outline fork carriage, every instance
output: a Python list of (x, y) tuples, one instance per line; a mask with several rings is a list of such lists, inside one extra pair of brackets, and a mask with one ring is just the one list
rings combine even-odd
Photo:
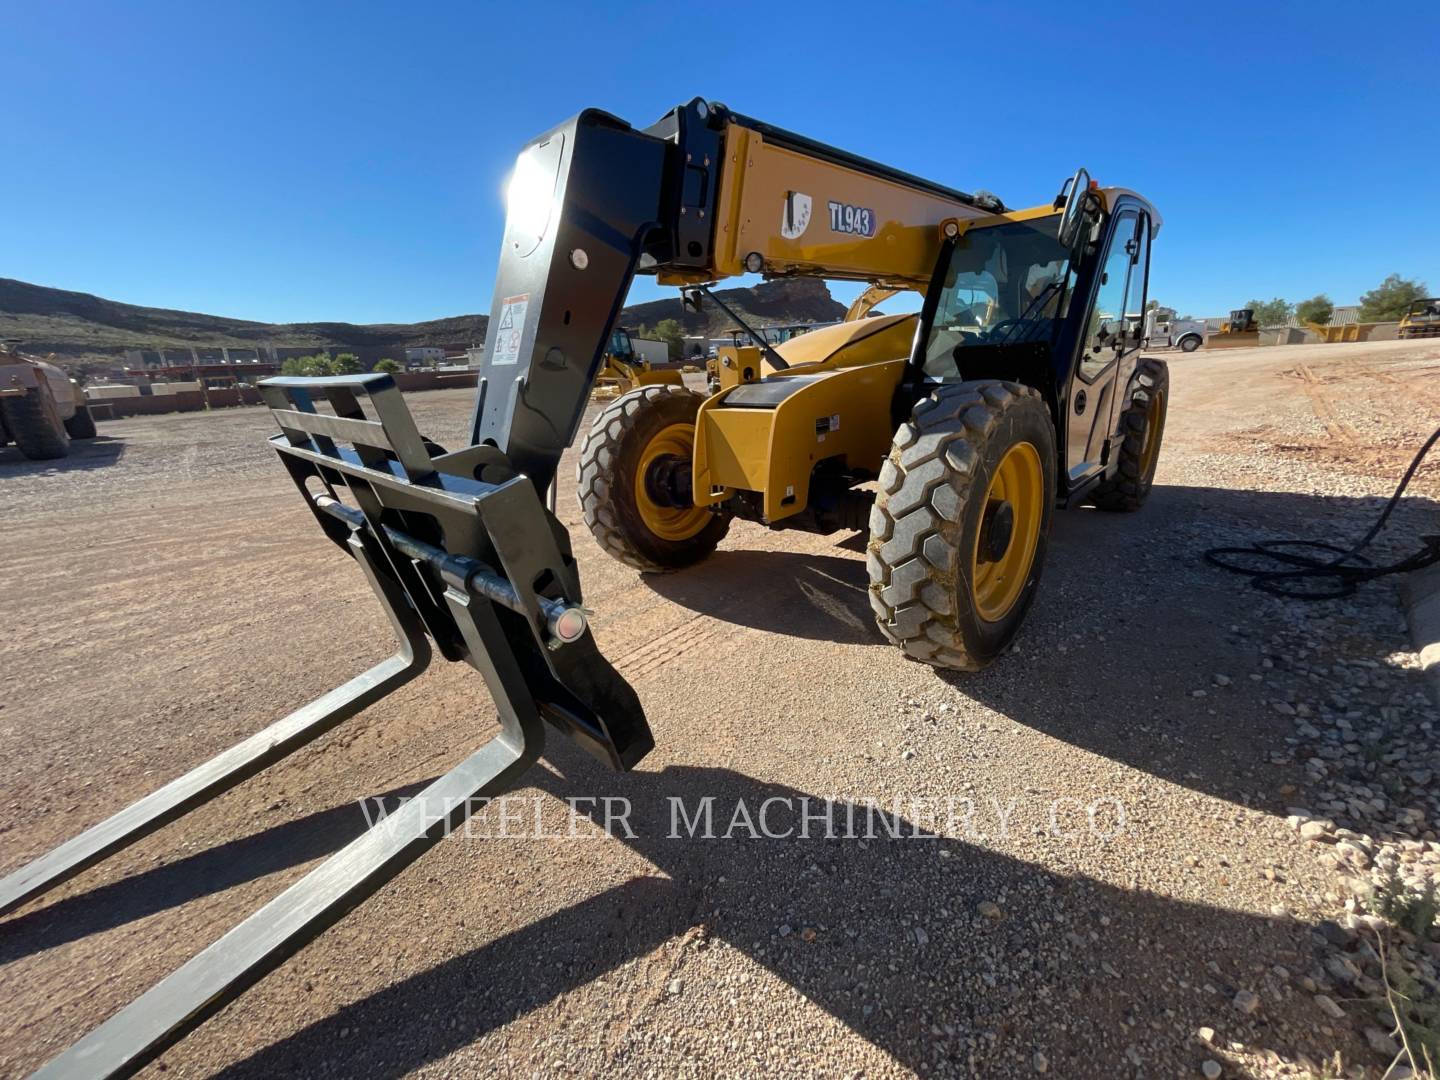
[[(617, 770), (630, 770), (654, 745), (636, 694), (600, 654), (589, 630), (567, 536), (528, 477), (517, 473), (499, 450), (482, 444), (448, 455), (423, 439), (389, 374), (265, 380), (261, 390), (282, 432), (270, 440), (326, 535), (357, 561), (400, 639), (397, 653), (0, 881), (0, 913), (8, 912), (182, 816), (291, 754), (426, 670), (434, 650), (449, 661), (465, 661), (480, 673), (497, 708), (500, 730), (465, 760), (41, 1069), (37, 1077), (127, 1076), (143, 1067), (403, 870), (489, 799), (507, 789), (542, 754), (547, 721)], [(328, 402), (332, 412), (319, 412), (316, 399)]]

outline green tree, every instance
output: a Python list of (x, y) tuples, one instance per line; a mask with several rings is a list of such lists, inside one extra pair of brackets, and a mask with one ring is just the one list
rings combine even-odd
[(1303, 324), (1313, 323), (1321, 326), (1328, 325), (1334, 313), (1334, 304), (1326, 294), (1321, 293), (1298, 304), (1295, 309), (1296, 319)]
[(669, 359), (674, 360), (683, 357), (684, 338), (683, 329), (678, 321), (674, 319), (661, 319), (654, 328), (654, 336), (667, 344)]
[(1359, 321), (1368, 322), (1397, 321), (1404, 315), (1412, 303), (1427, 296), (1426, 283), (1402, 278), (1397, 274), (1391, 274), (1376, 288), (1366, 293), (1361, 297)]
[(1294, 306), (1283, 299), (1278, 297), (1266, 302), (1252, 299), (1243, 306), (1253, 310), (1256, 324), (1262, 327), (1286, 325), (1294, 313)]
[(375, 365), (373, 370), (377, 372), (393, 374), (402, 371), (401, 365), (393, 359), (387, 357), (379, 360)]
[(328, 373), (338, 375), (359, 373), (364, 369), (356, 355), (348, 353), (341, 353), (328, 363)]
[(280, 373), (287, 376), (304, 376), (308, 377), (329, 374), (330, 361), (328, 355), (320, 354), (288, 358), (282, 362)]

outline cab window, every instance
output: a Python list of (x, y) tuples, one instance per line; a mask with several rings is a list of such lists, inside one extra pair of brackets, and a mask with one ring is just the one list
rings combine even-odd
[(972, 228), (953, 244), (924, 357), (924, 370), (927, 376), (944, 378), (959, 373), (964, 349), (977, 346), (1000, 346), (1051, 340), (1065, 310), (1071, 278), (1069, 256), (1056, 237), (1059, 215), (1048, 215), (1040, 218)]
[(1129, 285), (1125, 307), (1125, 328), (1128, 335), (1127, 349), (1135, 347), (1144, 336), (1143, 331), (1147, 279), (1150, 229), (1148, 216), (1141, 213), (1138, 217), (1137, 229), (1131, 244), (1133, 250)]
[(1117, 340), (1126, 338), (1126, 317), (1128, 313), (1130, 268), (1138, 252), (1139, 215), (1134, 211), (1123, 211), (1116, 219), (1095, 300), (1089, 315), (1078, 370), (1079, 376), (1089, 382), (1097, 377), (1118, 355)]

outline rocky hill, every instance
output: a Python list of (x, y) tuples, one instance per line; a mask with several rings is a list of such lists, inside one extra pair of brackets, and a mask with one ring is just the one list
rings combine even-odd
[[(846, 308), (832, 297), (824, 281), (815, 279), (793, 278), (766, 282), (753, 287), (715, 291), (718, 297), (742, 315), (753, 327), (799, 323), (836, 321), (843, 316)], [(700, 313), (687, 312), (677, 297), (626, 307), (622, 313), (621, 322), (628, 327), (653, 326), (662, 319), (674, 319), (680, 322), (687, 336), (721, 336), (733, 328), (732, 320), (713, 305), (706, 305)]]
[[(61, 362), (74, 366), (106, 365), (127, 349), (206, 347), (251, 348), (262, 345), (339, 350), (348, 348), (465, 347), (483, 341), (488, 317), (476, 313), (411, 324), (355, 324), (335, 322), (272, 324), (198, 313), (132, 305), (90, 295), (0, 278), (0, 339), (16, 339), (28, 353), (56, 353)], [(823, 281), (791, 278), (752, 287), (717, 291), (721, 298), (757, 325), (832, 321), (842, 316), (845, 307), (833, 299)], [(650, 326), (667, 317), (680, 321), (687, 335), (720, 336), (731, 328), (730, 320), (711, 304), (700, 314), (685, 312), (678, 298), (630, 306), (622, 312), (621, 323), (629, 327)]]

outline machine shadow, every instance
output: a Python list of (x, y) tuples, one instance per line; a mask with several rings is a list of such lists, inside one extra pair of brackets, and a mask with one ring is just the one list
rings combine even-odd
[[(334, 852), (365, 831), (366, 821), (354, 802), (338, 805), (216, 846), (183, 858), (0, 921), (0, 966), (84, 937), (114, 928)], [(404, 785), (376, 797), (388, 801), (416, 794), (429, 780)]]
[[(1017, 651), (977, 674), (935, 671), (935, 681), (1020, 723), (1184, 786), (1252, 805), (1257, 788), (1269, 792), (1269, 808), (1284, 812), (1278, 788), (1301, 773), (1285, 740), (1294, 735), (1294, 724), (1268, 704), (1276, 691), (1251, 677), (1269, 656), (1268, 638), (1278, 628), (1317, 611), (1339, 612), (1343, 621), (1393, 619), (1393, 609), (1353, 614), (1342, 600), (1314, 603), (1271, 598), (1203, 560), (1205, 548), (1272, 538), (1316, 538), (1349, 544), (1364, 534), (1387, 500), (1157, 484), (1144, 510), (1130, 515), (1084, 510), (1055, 514), (1044, 580), (1016, 644)], [(873, 626), (863, 557), (748, 550), (722, 552), (698, 567), (649, 582), (658, 593), (692, 610), (761, 630), (817, 640), (891, 648)], [(1420, 533), (1436, 531), (1440, 502), (1411, 496), (1395, 511), (1379, 559), (1414, 551)], [(1387, 583), (1370, 583), (1358, 599), (1383, 605)], [(1056, 711), (1054, 688), (1062, 689), (1068, 707)], [(1292, 767), (1268, 764), (1271, 754), (1283, 757)], [(1384, 650), (1365, 658), (1387, 666)], [(1048, 685), (1049, 695), (1035, 694), (1036, 679)], [(1214, 685), (1217, 672), (1231, 681), (1222, 689)]]
[(0, 448), (0, 475), (9, 476), (78, 471), (109, 467), (117, 463), (125, 453), (126, 441), (122, 438), (101, 435), (92, 439), (71, 441), (69, 455), (63, 458), (40, 461), (30, 461), (13, 444)]
[[(868, 602), (868, 581), (862, 548), (860, 558), (748, 549), (718, 551), (702, 564), (671, 574), (645, 576), (645, 583), (657, 594), (688, 609), (720, 619), (790, 636), (846, 644), (881, 644)], [(723, 591), (716, 588), (716, 581), (724, 582)]]
[[(399, 1078), (679, 938), (655, 976), (610, 991), (632, 1003), (615, 1013), (607, 1044), (619, 1047), (638, 1009), (663, 1009), (672, 977), (691, 985), (715, 975), (708, 949), (736, 949), (911, 1070), (981, 1073), (1001, 1055), (1044, 1050), (1058, 1076), (1130, 1075), (1126, 1041), (1147, 1030), (1193, 1030), (1239, 987), (1259, 988), (1269, 964), (1314, 967), (1309, 927), (1056, 874), (1003, 853), (1006, 841), (991, 834), (986, 847), (961, 837), (911, 838), (917, 821), (881, 811), (868, 841), (864, 804), (834, 803), (835, 838), (787, 839), (722, 835), (740, 802), (754, 815), (770, 799), (793, 812), (772, 811), (772, 831), (796, 825), (800, 798), (810, 798), (813, 813), (825, 798), (721, 768), (677, 767), (616, 779), (567, 746), (558, 756), (568, 776), (537, 775), (540, 788), (562, 799), (619, 791), (631, 799), (633, 838), (613, 837), (598, 843), (625, 843), (655, 865), (666, 877), (638, 877), (380, 990), (226, 1068), (226, 1078), (327, 1073)], [(1290, 1021), (1286, 998), (1272, 986), (1273, 1008), (1259, 1021), (1261, 1043), (1285, 1055), (1334, 1051), (1311, 1023)], [(672, 799), (694, 816), (712, 798), (715, 839), (672, 834)], [(732, 997), (737, 1037), (747, 1036), (745, 1006)], [(1157, 968), (1190, 989), (1158, 992)], [(1063, 967), (1069, 988), (1059, 1001), (1049, 993)], [(985, 900), (1000, 905), (998, 919), (977, 913)], [(1095, 1032), (1132, 1032), (1124, 1038), (1095, 1040)]]

